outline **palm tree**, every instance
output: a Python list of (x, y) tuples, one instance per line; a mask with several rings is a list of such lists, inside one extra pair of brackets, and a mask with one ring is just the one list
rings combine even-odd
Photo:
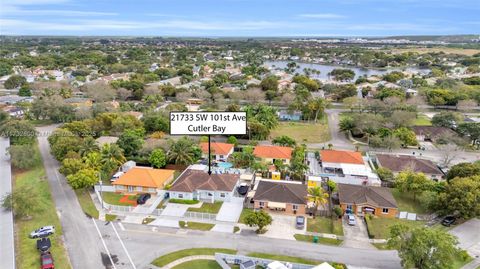
[(125, 156), (123, 154), (123, 150), (116, 144), (106, 144), (101, 148), (102, 163), (109, 163), (114, 164), (118, 166), (122, 165), (126, 160)]
[(88, 167), (93, 169), (97, 171), (99, 171), (101, 167), (102, 163), (102, 155), (98, 152), (94, 151), (89, 153), (85, 156), (82, 158), (84, 162)]
[(319, 206), (324, 205), (328, 202), (328, 199), (329, 195), (320, 187), (314, 187), (308, 189), (308, 195), (309, 193), (308, 199), (313, 202), (314, 202), (315, 206), (315, 209), (314, 216), (315, 218)]
[(183, 138), (177, 141), (172, 143), (170, 148), (167, 153), (167, 160), (176, 164), (182, 164), (186, 165), (191, 164), (195, 161), (195, 154), (193, 144), (189, 139)]
[(95, 140), (91, 137), (88, 137), (84, 139), (80, 149), (79, 152), (79, 154), (83, 157), (84, 157), (89, 153), (100, 150)]

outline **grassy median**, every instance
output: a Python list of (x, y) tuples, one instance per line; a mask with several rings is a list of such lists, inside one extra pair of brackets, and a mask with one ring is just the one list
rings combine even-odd
[(152, 264), (158, 267), (162, 267), (176, 260), (186, 257), (190, 256), (203, 255), (212, 255), (212, 257), (215, 253), (236, 254), (237, 251), (232, 249), (214, 248), (192, 248), (190, 249), (186, 249), (173, 252), (159, 257), (152, 262)]

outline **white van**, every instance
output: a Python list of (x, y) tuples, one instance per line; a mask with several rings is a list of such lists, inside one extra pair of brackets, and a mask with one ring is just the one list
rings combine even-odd
[(120, 177), (124, 174), (124, 172), (120, 172), (122, 171), (116, 173), (111, 177), (110, 182), (114, 182)]

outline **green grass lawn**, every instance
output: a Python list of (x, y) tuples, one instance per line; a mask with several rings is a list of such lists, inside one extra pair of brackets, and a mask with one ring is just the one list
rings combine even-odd
[[(214, 224), (207, 223), (193, 222), (189, 222), (185, 223), (184, 221), (179, 221), (179, 225), (181, 228), (185, 228), (194, 230), (198, 230), (207, 231), (213, 228), (214, 226)], [(189, 224), (186, 226), (184, 225)]]
[[(318, 237), (318, 239), (317, 243), (322, 244), (329, 245), (333, 245), (337, 246), (341, 244), (342, 242), (342, 240), (328, 238)], [(314, 243), (314, 236), (308, 235), (299, 234), (295, 234), (294, 236), (297, 241), (303, 241), (307, 242)]]
[(16, 248), (16, 262), (19, 269), (23, 269), (40, 268), (40, 264), (39, 253), (36, 248), (36, 240), (28, 238), (30, 232), (42, 226), (51, 225), (55, 226), (56, 230), (55, 234), (49, 237), (52, 243), (51, 251), (55, 261), (55, 268), (62, 269), (71, 268), (61, 237), (62, 235), (62, 229), (55, 207), (51, 194), (49, 185), (45, 175), (45, 172), (42, 164), (39, 164), (38, 166), (28, 171), (20, 172), (14, 172), (13, 176), (15, 181), (14, 188), (26, 185), (35, 186), (34, 191), (38, 193), (40, 198), (39, 207), (41, 208), (31, 215), (32, 219), (26, 220), (16, 219), (15, 224), (16, 236), (15, 234)]
[(419, 202), (420, 197), (417, 196), (415, 201), (414, 202), (413, 197), (414, 196), (409, 193), (403, 193), (394, 188), (390, 190), (396, 201), (399, 211), (406, 211), (411, 213), (424, 214), (429, 213), (427, 209), (423, 206), (423, 204)]
[(378, 239), (388, 239), (389, 235), (389, 231), (390, 227), (396, 224), (403, 224), (412, 228), (422, 226), (426, 223), (423, 221), (413, 221), (401, 219), (393, 218), (380, 218), (376, 218), (366, 219), (369, 233), (373, 238)]
[(241, 213), (240, 217), (239, 218), (239, 222), (241, 223), (245, 223), (245, 217), (252, 212), (253, 212), (253, 209), (248, 208), (244, 208)]
[(205, 269), (222, 269), (222, 267), (214, 260), (192, 260), (194, 261), (189, 261), (178, 265), (172, 268), (173, 269), (196, 269), (200, 268)]
[(115, 221), (117, 219), (117, 215), (109, 214), (105, 214), (105, 220), (108, 221)]
[[(133, 206), (133, 204), (129, 203), (120, 202), (119, 200), (124, 196), (124, 194), (112, 192), (102, 192), (102, 197), (104, 201), (105, 202), (112, 205), (127, 206)], [(136, 203), (136, 201), (138, 197), (137, 195), (129, 195), (129, 200)]]
[(100, 218), (99, 217), (99, 213), (94, 204), (87, 190), (79, 189), (75, 191), (76, 195), (79, 202), (85, 214), (96, 219)]
[(432, 126), (431, 121), (427, 116), (423, 114), (419, 114), (415, 120), (414, 123), (414, 125), (419, 126)]
[(285, 135), (295, 139), (297, 143), (321, 143), (330, 140), (330, 134), (328, 124), (325, 119), (316, 124), (312, 123), (294, 122), (281, 122), (278, 127), (272, 130), (270, 135), (270, 139), (280, 136)]
[(162, 267), (176, 260), (186, 257), (190, 256), (203, 255), (212, 255), (212, 257), (215, 253), (236, 254), (237, 251), (232, 249), (214, 248), (192, 248), (190, 249), (186, 249), (173, 252), (159, 257), (152, 262), (152, 264), (158, 267)]
[(311, 232), (322, 233), (334, 234), (339, 235), (343, 235), (343, 228), (342, 224), (341, 219), (337, 219), (333, 220), (331, 218), (321, 217), (317, 217), (315, 218), (307, 218), (307, 231)]
[(389, 248), (387, 244), (388, 243), (373, 243), (371, 244), (377, 248), (377, 249), (382, 250), (390, 250), (393, 248)]
[(201, 207), (197, 208), (191, 208), (193, 207), (188, 208), (188, 211), (194, 212), (198, 212), (215, 214), (219, 211), (223, 203), (224, 202), (216, 201), (218, 202), (210, 203), (206, 203), (204, 202)]
[(246, 255), (247, 256), (269, 259), (287, 262), (298, 263), (313, 265), (318, 265), (322, 261), (310, 260), (298, 257), (282, 255), (263, 253), (254, 252)]

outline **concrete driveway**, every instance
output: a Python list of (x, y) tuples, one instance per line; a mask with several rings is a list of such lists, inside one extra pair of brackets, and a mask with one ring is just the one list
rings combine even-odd
[(459, 247), (466, 250), (474, 257), (480, 257), (480, 219), (475, 218), (466, 222), (451, 229), (449, 233), (457, 237), (459, 242)]
[(161, 213), (162, 216), (166, 216), (183, 217), (190, 205), (185, 204), (169, 203), (168, 203)]
[(221, 221), (234, 222), (234, 223), (238, 222), (238, 220), (243, 209), (243, 204), (244, 198), (238, 197), (232, 197), (230, 201), (223, 202), (223, 203), (217, 215), (216, 220)]
[(260, 235), (261, 236), (280, 239), (284, 239), (295, 240), (294, 235), (297, 234), (305, 234), (306, 226), (303, 230), (295, 229), (295, 216), (286, 215), (278, 214), (271, 214), (272, 218), (272, 224), (267, 227), (268, 231), (264, 234)]
[(349, 225), (345, 217), (342, 218), (342, 222), (344, 233), (344, 240), (342, 246), (346, 247), (366, 249), (375, 249), (375, 247), (370, 244), (369, 241), (366, 225), (363, 219), (362, 219), (357, 216), (355, 216), (356, 221), (356, 225), (352, 226), (353, 225)]

